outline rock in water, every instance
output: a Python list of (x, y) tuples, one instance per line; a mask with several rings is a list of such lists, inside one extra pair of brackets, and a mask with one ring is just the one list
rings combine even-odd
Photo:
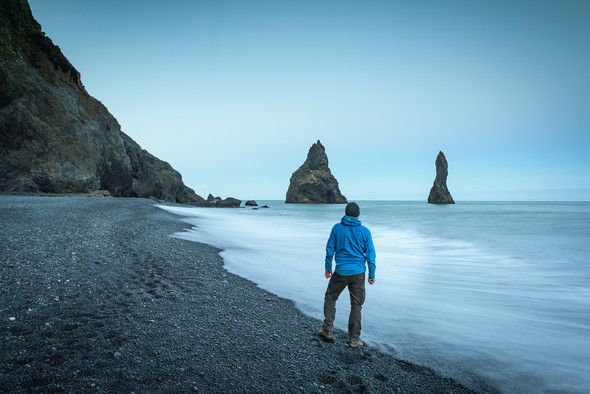
[(183, 184), (181, 175), (168, 164), (147, 152), (122, 131), (117, 121), (100, 102), (89, 95), (81, 81), (80, 74), (65, 57), (59, 48), (41, 31), (41, 27), (33, 17), (27, 0), (0, 1), (0, 158), (0, 191), (66, 193), (87, 193), (99, 190), (107, 190), (114, 196), (147, 198), (152, 196), (174, 202), (200, 204), (206, 201)]
[(448, 173), (448, 164), (446, 159), (442, 151), (440, 151), (437, 157), (435, 162), (436, 168), (436, 177), (428, 198), (428, 203), (445, 204), (454, 204), (454, 201), (448, 189), (446, 184)]
[(328, 166), (328, 160), (324, 147), (319, 140), (309, 148), (309, 151), (306, 160), (299, 169), (292, 174), (289, 187), (286, 196), (286, 203), (347, 203), (347, 199), (342, 195), (339, 189), (338, 182), (332, 174)]
[(223, 200), (217, 200), (215, 203), (215, 207), (224, 208), (235, 208), (240, 207), (242, 201), (238, 199), (231, 197), (229, 197)]

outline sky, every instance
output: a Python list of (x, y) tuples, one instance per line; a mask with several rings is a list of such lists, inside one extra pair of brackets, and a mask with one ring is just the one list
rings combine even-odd
[(35, 19), (80, 73), (87, 91), (104, 104), (119, 122), (123, 131), (151, 153), (170, 164), (182, 174), (184, 183), (201, 195), (265, 200), (284, 199), (292, 173), (305, 161), (309, 147), (319, 139), (325, 147), (331, 170), (348, 200), (426, 200), (435, 177), (435, 158), (443, 150), (449, 164), (448, 188), (455, 200), (590, 200), (590, 0), (453, 1), (339, 1), (177, 0), (152, 2), (131, 0), (28, 0)]

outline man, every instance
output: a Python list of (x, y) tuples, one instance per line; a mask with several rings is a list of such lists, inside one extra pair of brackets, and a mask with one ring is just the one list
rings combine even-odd
[[(349, 347), (359, 347), (365, 344), (360, 340), (361, 324), (361, 311), (365, 298), (365, 271), (368, 264), (369, 276), (368, 282), (372, 285), (375, 281), (375, 252), (371, 234), (368, 228), (362, 226), (359, 219), (360, 211), (358, 204), (351, 202), (345, 207), (345, 214), (340, 223), (334, 224), (326, 246), (325, 277), (330, 280), (325, 294), (324, 307), (324, 322), (318, 336), (327, 341), (332, 341), (332, 332), (336, 309), (336, 301), (343, 290), (347, 286), (350, 294), (351, 308), (348, 325)], [(336, 270), (332, 273), (332, 262), (335, 254)]]

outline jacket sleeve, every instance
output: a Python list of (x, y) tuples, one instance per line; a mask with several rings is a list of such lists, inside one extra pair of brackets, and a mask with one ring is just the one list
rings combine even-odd
[(332, 262), (335, 251), (336, 243), (335, 228), (333, 227), (326, 245), (325, 269), (326, 272), (331, 271), (332, 271)]
[(375, 275), (376, 265), (375, 261), (376, 259), (376, 254), (370, 230), (366, 229), (366, 245), (365, 258), (368, 266), (369, 272), (369, 279), (375, 279)]

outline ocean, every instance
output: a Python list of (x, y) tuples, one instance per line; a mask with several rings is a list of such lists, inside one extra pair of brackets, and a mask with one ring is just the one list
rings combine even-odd
[[(433, 205), (422, 202), (382, 201), (357, 201), (361, 208), (360, 221), (371, 230), (377, 254), (376, 283), (368, 286), (363, 313), (362, 340), (403, 360), (427, 366), (474, 388), (485, 382), (505, 392), (588, 392), (590, 388), (590, 202), (459, 202), (454, 205)], [(285, 204), (281, 201), (258, 201), (259, 205), (269, 205), (268, 209), (214, 209), (160, 205), (179, 216), (193, 228), (172, 236), (219, 247), (227, 270), (254, 282), (267, 291), (292, 300), (304, 313), (321, 320), (324, 294), (327, 284), (324, 274), (325, 245), (331, 228), (344, 214), (344, 205), (315, 205)], [(350, 299), (345, 291), (337, 302), (336, 326), (346, 331)]]

